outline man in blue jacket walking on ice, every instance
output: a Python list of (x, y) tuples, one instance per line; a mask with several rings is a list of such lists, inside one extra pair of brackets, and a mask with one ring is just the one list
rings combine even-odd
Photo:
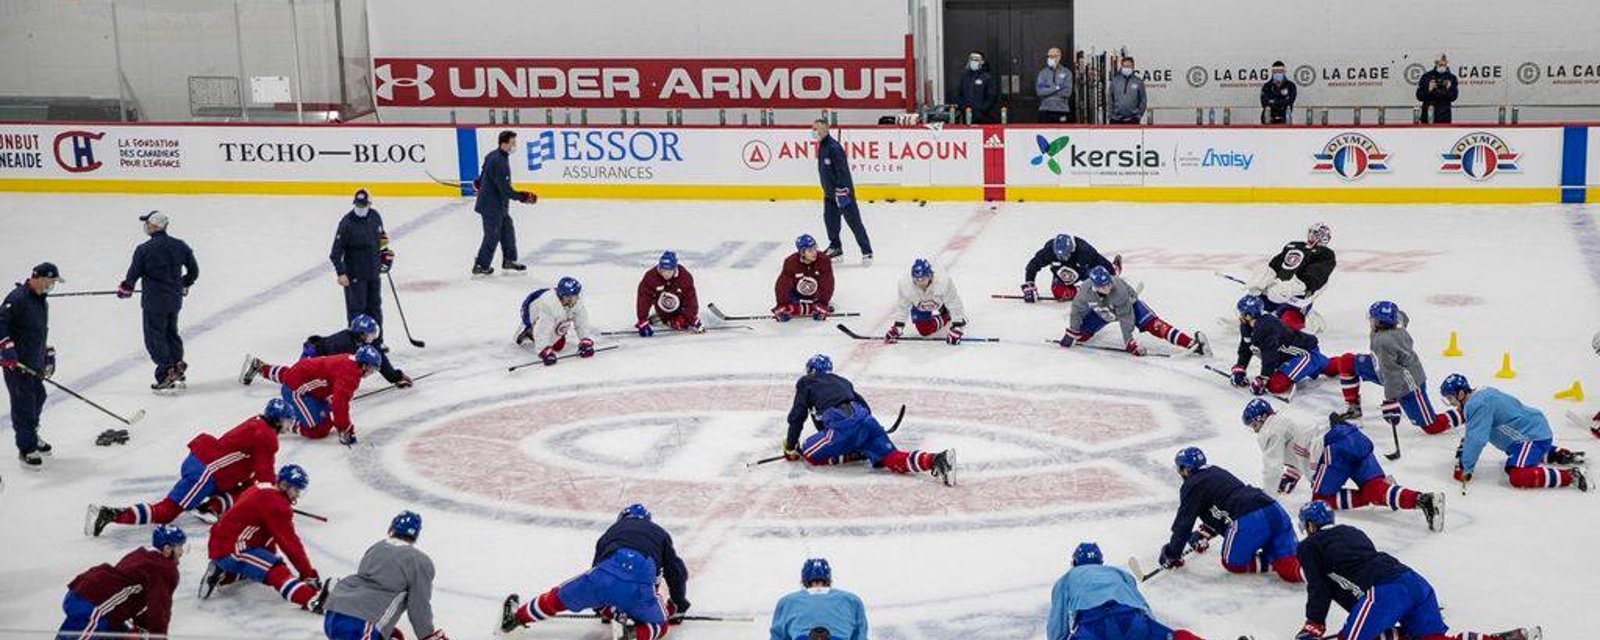
[(813, 124), (813, 133), (817, 143), (817, 158), (824, 203), (824, 220), (829, 242), (827, 253), (831, 259), (842, 256), (841, 217), (849, 226), (862, 253), (862, 265), (870, 266), (873, 256), (870, 240), (862, 220), (850, 172), (849, 161), (841, 144), (831, 136), (827, 121), (819, 119)]

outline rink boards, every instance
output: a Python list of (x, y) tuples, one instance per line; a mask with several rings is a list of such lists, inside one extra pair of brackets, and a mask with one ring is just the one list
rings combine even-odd
[[(862, 200), (1370, 203), (1585, 203), (1589, 189), (1600, 184), (1600, 127), (1551, 125), (1499, 127), (1147, 127), (860, 127), (834, 131), (846, 148)], [(483, 154), (494, 147), (500, 126), (79, 125), (0, 124), (0, 191), (207, 194), (335, 195), (369, 187), (378, 197), (470, 195)], [(793, 127), (573, 127), (512, 125), (520, 137), (510, 159), (515, 183), (554, 198), (775, 200), (821, 198), (810, 129)]]

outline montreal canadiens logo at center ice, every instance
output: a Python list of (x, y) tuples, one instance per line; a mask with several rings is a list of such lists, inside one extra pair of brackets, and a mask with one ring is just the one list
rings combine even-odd
[(1337, 134), (1325, 144), (1320, 152), (1314, 154), (1313, 173), (1332, 173), (1347, 181), (1359, 180), (1369, 173), (1387, 173), (1389, 169), (1388, 161), (1392, 155), (1380, 148), (1376, 141), (1364, 134), (1352, 132)]

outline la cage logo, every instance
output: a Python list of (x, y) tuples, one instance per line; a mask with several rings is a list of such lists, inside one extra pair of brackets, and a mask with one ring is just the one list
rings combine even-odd
[(374, 76), (378, 82), (375, 93), (378, 98), (387, 101), (395, 101), (395, 87), (402, 87), (414, 90), (417, 102), (425, 102), (434, 97), (435, 92), (429, 82), (434, 74), (433, 68), (412, 62), (410, 66), (412, 75), (408, 77), (394, 77), (394, 64), (385, 64), (375, 67)]
[(84, 173), (99, 169), (104, 164), (95, 158), (94, 144), (105, 136), (104, 132), (66, 131), (56, 135), (53, 144), (55, 160), (62, 169), (71, 173)]
[(1332, 173), (1347, 181), (1356, 181), (1371, 173), (1387, 173), (1389, 169), (1388, 161), (1392, 155), (1383, 150), (1374, 140), (1365, 134), (1350, 132), (1337, 135), (1325, 144), (1320, 152), (1314, 154), (1315, 163), (1313, 167), (1313, 173)]
[(1463, 136), (1445, 153), (1441, 154), (1442, 162), (1439, 171), (1446, 173), (1458, 173), (1474, 181), (1486, 181), (1501, 172), (1520, 172), (1519, 161), (1521, 154), (1513, 151), (1503, 139), (1490, 132), (1474, 132)]

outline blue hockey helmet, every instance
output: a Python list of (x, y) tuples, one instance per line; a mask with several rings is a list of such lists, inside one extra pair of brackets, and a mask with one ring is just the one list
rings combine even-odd
[(1400, 310), (1396, 304), (1390, 301), (1385, 300), (1381, 300), (1371, 304), (1368, 310), (1368, 315), (1371, 320), (1379, 326), (1386, 327), (1393, 327), (1398, 326)]
[(350, 327), (350, 331), (358, 336), (372, 336), (366, 339), (369, 342), (377, 339), (381, 334), (381, 327), (374, 318), (366, 314), (360, 314), (351, 320)]
[(911, 268), (911, 274), (914, 279), (931, 278), (934, 272), (932, 264), (926, 259), (919, 258), (915, 260)]
[(1095, 288), (1107, 288), (1111, 286), (1113, 281), (1113, 277), (1110, 271), (1102, 266), (1094, 266), (1089, 272), (1089, 280)]
[(261, 417), (275, 428), (277, 428), (281, 422), (293, 419), (293, 414), (290, 407), (287, 402), (280, 398), (271, 398), (262, 410)]
[(804, 562), (801, 573), (801, 586), (808, 586), (812, 583), (820, 581), (831, 585), (832, 579), (831, 565), (826, 558), (809, 558)]
[(1316, 222), (1309, 226), (1307, 232), (1307, 244), (1314, 246), (1320, 246), (1330, 244), (1332, 237), (1331, 229), (1326, 223), (1320, 222)]
[(1068, 260), (1075, 250), (1077, 243), (1076, 238), (1068, 234), (1059, 234), (1052, 240), (1052, 250), (1058, 260), (1064, 261)]
[(1098, 565), (1103, 564), (1103, 554), (1099, 546), (1093, 542), (1083, 542), (1078, 545), (1072, 555), (1072, 566), (1093, 565)]
[(1325, 502), (1314, 500), (1299, 508), (1298, 517), (1303, 531), (1309, 533), (1309, 527), (1314, 525), (1319, 528), (1333, 524), (1335, 519), (1333, 511)]
[(1236, 308), (1240, 316), (1252, 318), (1257, 318), (1264, 314), (1264, 305), (1260, 297), (1255, 295), (1246, 295), (1240, 298), (1236, 304)]
[(1265, 400), (1261, 398), (1253, 398), (1244, 407), (1241, 418), (1243, 423), (1247, 426), (1253, 427), (1258, 422), (1275, 413), (1270, 404)]
[(277, 475), (277, 483), (283, 485), (287, 485), (292, 488), (305, 492), (309, 485), (309, 477), (307, 473), (301, 466), (294, 464), (287, 464), (280, 468)]
[(1175, 457), (1175, 465), (1181, 471), (1187, 471), (1192, 472), (1207, 466), (1207, 460), (1203, 451), (1196, 447), (1188, 447), (1179, 451)]
[(582, 291), (582, 284), (576, 279), (569, 276), (564, 276), (558, 280), (555, 290), (557, 296), (562, 298), (575, 297), (580, 295)]
[(676, 270), (678, 267), (678, 259), (677, 255), (674, 251), (668, 250), (663, 252), (658, 260), (657, 269), (667, 271)]
[(1465, 376), (1458, 373), (1452, 373), (1444, 378), (1440, 385), (1440, 393), (1447, 398), (1453, 398), (1457, 393), (1466, 392), (1471, 392), (1473, 389)]
[(833, 369), (833, 363), (830, 357), (824, 354), (815, 354), (806, 362), (806, 372), (809, 374), (817, 374), (830, 373)]
[(388, 533), (393, 537), (410, 541), (414, 541), (419, 537), (422, 524), (421, 516), (414, 512), (407, 510), (399, 513), (392, 520)]
[(815, 249), (818, 245), (814, 237), (809, 234), (802, 234), (796, 238), (795, 245), (797, 251), (808, 249)]
[(383, 359), (382, 354), (377, 347), (369, 345), (363, 345), (357, 349), (354, 355), (355, 360), (360, 366), (376, 368), (381, 366)]
[(183, 547), (187, 541), (186, 534), (179, 527), (169, 524), (156, 526), (152, 533), (152, 547), (158, 550), (173, 546)]
[(618, 520), (627, 519), (638, 519), (647, 521), (651, 521), (651, 513), (644, 505), (635, 503), (628, 506), (619, 512), (618, 516)]

